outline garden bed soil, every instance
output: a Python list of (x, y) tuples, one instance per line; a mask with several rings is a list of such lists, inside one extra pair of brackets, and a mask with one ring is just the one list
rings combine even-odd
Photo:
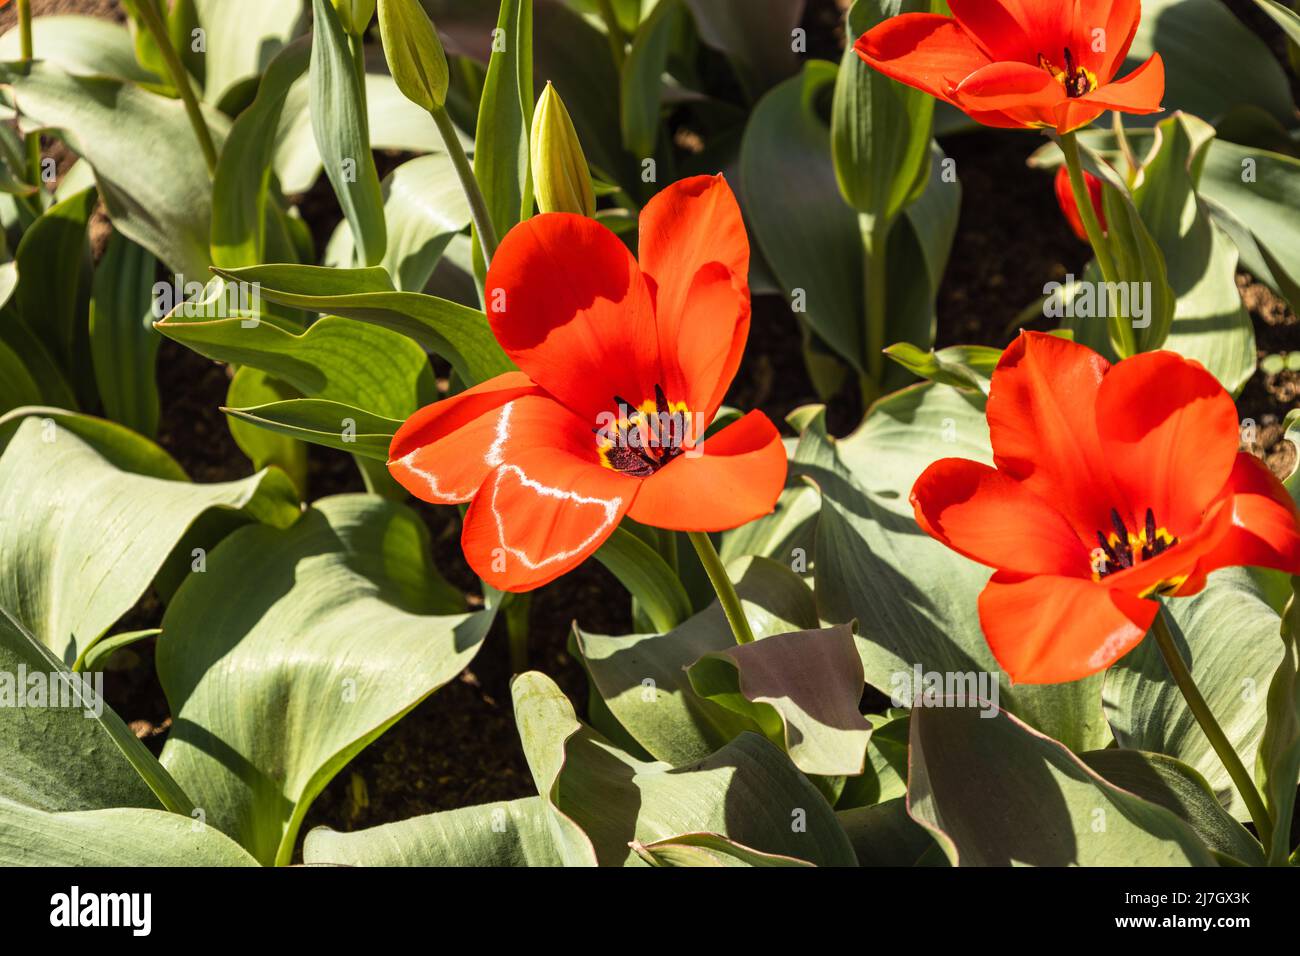
[[(307, 816), (303, 832), (319, 824), (347, 831), (472, 804), (535, 794), (515, 729), (508, 688), (511, 674), (504, 624), (500, 619), (469, 669), (423, 702), (353, 760), (319, 796)], [(981, 130), (944, 141), (964, 186), (960, 225), (938, 303), (938, 346), (961, 343), (1003, 346), (1016, 334), (1012, 324), (1022, 307), (1040, 296), (1045, 282), (1080, 272), (1090, 254), (1061, 218), (1049, 174), (1026, 170), (1025, 160), (1043, 141), (1038, 135)], [(250, 474), (253, 468), (234, 443), (219, 408), (225, 401), (229, 370), (165, 339), (159, 351), (158, 377), (163, 405), (159, 441), (197, 482), (224, 481)], [(595, 633), (627, 633), (631, 630), (628, 602), (619, 584), (598, 562), (590, 561), (533, 596), (529, 665), (550, 674), (583, 713), (587, 681), (565, 647), (574, 620)], [(803, 366), (797, 322), (782, 299), (756, 299), (748, 351), (727, 402), (743, 408), (759, 407), (778, 423), (794, 408), (818, 400)], [(118, 655), (107, 677), (107, 699), (156, 754), (171, 724), (153, 667), (153, 644), (150, 639)], [(1281, 437), (1281, 420), (1289, 409), (1300, 406), (1300, 372), (1260, 373), (1253, 377), (1238, 401), (1241, 415), (1258, 421), (1266, 461), (1279, 475), (1288, 471), (1296, 453)], [(1243, 273), (1238, 282), (1255, 326), (1260, 355), (1300, 349), (1296, 316), (1268, 289)], [(432, 534), (436, 566), (469, 594), (476, 584), (459, 551), (456, 510), (415, 503)], [(358, 473), (347, 455), (313, 446), (309, 450), (309, 498), (364, 490)], [(834, 58), (843, 41), (837, 0), (812, 0), (804, 20), (813, 53)], [(340, 216), (326, 187), (306, 196), (302, 209), (319, 243), (331, 233)], [(121, 18), (116, 4), (105, 0), (34, 0), (36, 14), (71, 11)], [(122, 628), (157, 626), (163, 607), (151, 592), (123, 619)], [(845, 395), (832, 402), (831, 426), (841, 434), (853, 426), (856, 396)], [(1277, 36), (1250, 5), (1230, 3), (1274, 43)], [(12, 7), (0, 13), (0, 31), (13, 22)]]

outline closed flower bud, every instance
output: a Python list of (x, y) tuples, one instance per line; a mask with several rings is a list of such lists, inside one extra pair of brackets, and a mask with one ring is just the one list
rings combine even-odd
[(443, 107), (448, 90), (449, 74), (446, 57), (434, 27), (418, 0), (378, 0), (378, 14), (383, 48), (390, 71), (398, 88), (405, 97), (430, 112)]
[(343, 28), (348, 34), (358, 38), (363, 35), (375, 12), (376, 0), (331, 0)]
[(541, 212), (569, 212), (591, 217), (595, 212), (595, 197), (586, 159), (569, 113), (552, 85), (548, 83), (537, 104), (533, 117), (530, 141), (531, 164), (538, 206)]

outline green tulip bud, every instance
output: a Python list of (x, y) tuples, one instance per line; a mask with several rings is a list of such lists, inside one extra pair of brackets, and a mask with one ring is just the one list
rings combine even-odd
[(569, 212), (591, 217), (595, 214), (595, 197), (586, 159), (570, 116), (559, 95), (549, 81), (535, 108), (532, 123), (530, 141), (531, 166), (538, 206), (541, 212)]
[(350, 36), (359, 37), (364, 34), (375, 11), (376, 5), (376, 0), (331, 0), (343, 28)]
[(445, 102), (449, 83), (449, 74), (447, 60), (433, 24), (417, 0), (378, 0), (378, 12), (382, 43), (389, 68), (396, 84), (405, 97), (430, 112), (442, 108)]

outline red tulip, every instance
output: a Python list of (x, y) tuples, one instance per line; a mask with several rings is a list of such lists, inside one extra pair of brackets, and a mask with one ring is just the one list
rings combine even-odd
[(613, 233), (589, 217), (558, 213), (537, 216), (511, 229), (493, 258), (485, 283), (488, 316), (496, 338), (521, 371), (504, 374), (416, 412), (397, 432), (390, 447), (389, 470), (414, 496), (436, 503), (472, 502), (465, 517), (461, 543), (470, 565), (485, 581), (502, 590), (529, 591), (574, 568), (599, 547), (625, 515), (646, 525), (687, 532), (734, 528), (771, 511), (785, 482), (786, 456), (776, 427), (757, 410), (703, 440), (741, 359), (749, 328), (748, 241), (735, 196), (721, 176), (683, 180), (661, 191), (641, 213), (639, 263)]
[(952, 104), (983, 125), (1007, 128), (1053, 128), (1064, 134), (1086, 125), (1108, 110), (1140, 114), (1159, 112), (1164, 89), (1164, 67), (1157, 53), (1121, 81), (1114, 78), (1131, 46), (1140, 17), (1140, 0), (948, 0), (953, 17), (930, 14), (905, 14), (890, 18), (859, 38), (854, 48), (860, 57), (878, 71)]
[(1191, 595), (1202, 589), (1211, 570), (1247, 564), (1300, 573), (1300, 533), (1295, 506), (1278, 480), (1256, 457), (1238, 451), (1238, 418), (1232, 398), (1200, 364), (1168, 351), (1141, 353), (1112, 366), (1092, 350), (1061, 338), (1033, 332), (1022, 334), (1005, 352), (992, 377), (987, 414), (996, 468), (959, 458), (936, 461), (916, 480), (911, 497), (918, 523), (928, 534), (966, 556), (997, 569), (978, 600), (981, 625), (993, 654), (1015, 683), (1069, 682), (1105, 669), (1141, 641), (1159, 608), (1154, 598)]
[[(1067, 166), (1061, 165), (1057, 171), (1054, 184), (1056, 194), (1062, 213), (1080, 240), (1087, 242), (1088, 238), (1082, 219), (1080, 208), (1074, 196)], [(1092, 205), (1103, 233), (1108, 229), (1103, 207), (1103, 188), (1101, 180), (1085, 170), (1083, 174)]]

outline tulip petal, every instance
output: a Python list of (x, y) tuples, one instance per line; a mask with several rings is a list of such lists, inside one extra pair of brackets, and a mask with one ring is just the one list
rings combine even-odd
[(1199, 526), (1208, 507), (1221, 493), (1236, 462), (1239, 439), (1237, 412), (1231, 396), (1202, 365), (1169, 351), (1136, 354), (1111, 368), (1097, 392), (1096, 421), (1102, 451), (1123, 499), (1114, 503), (1131, 530), (1137, 532), (1149, 507), (1157, 524), (1184, 538)]
[(1122, 80), (1106, 83), (1082, 97), (1068, 100), (1057, 109), (1056, 126), (1061, 133), (1072, 131), (1090, 123), (1107, 110), (1137, 114), (1160, 113), (1165, 86), (1165, 72), (1162, 58), (1156, 52), (1144, 63)]
[(933, 462), (914, 483), (911, 498), (918, 524), (930, 535), (965, 556), (995, 568), (1033, 574), (1040, 573), (1086, 576), (1091, 573), (1091, 547), (1086, 547), (1062, 515), (1019, 482), (986, 465), (965, 459), (949, 458)]
[(933, 14), (911, 13), (889, 18), (859, 38), (855, 44), (855, 52), (872, 67), (884, 74), (955, 105), (949, 92), (967, 76), (990, 63), (990, 59), (952, 18)]
[(685, 401), (692, 410), (711, 420), (738, 368), (748, 334), (750, 311), (748, 276), (750, 249), (741, 213), (733, 193), (722, 176), (695, 176), (663, 189), (647, 204), (640, 217), (639, 261), (654, 296), (660, 354), (668, 400)]
[(999, 571), (990, 581), (979, 597), (979, 617), (988, 645), (1004, 671), (1018, 684), (1050, 684), (1079, 680), (1106, 668), (1142, 641), (1158, 610), (1158, 604), (1080, 578), (1044, 575), (1027, 577)]
[(1222, 567), (1242, 565), (1277, 569), (1294, 575), (1300, 573), (1300, 530), (1297, 526), (1297, 510), (1287, 491), (1262, 462), (1247, 453), (1238, 453), (1229, 482), (1232, 495), (1232, 526), (1216, 548), (1200, 560), (1199, 569), (1203, 574)]
[(1064, 87), (1047, 70), (1021, 62), (995, 62), (978, 70), (967, 77), (959, 84), (953, 95), (959, 107), (969, 112), (1001, 112), (1027, 126), (1040, 125), (1053, 125), (1056, 108), (1067, 99)]
[[(470, 500), (488, 474), (501, 462), (510, 438), (509, 426), (515, 400), (528, 396), (543, 396), (543, 392), (522, 372), (510, 372), (493, 378), (452, 397), (436, 402), (417, 411), (397, 431), (390, 446), (388, 467), (394, 478), (417, 498), (439, 504), (459, 503)], [(569, 413), (557, 405), (557, 412)]]
[(1029, 62), (1037, 52), (1024, 27), (1006, 4), (987, 0), (949, 0), (949, 7), (955, 20), (991, 60), (1000, 60)]
[(570, 214), (553, 213), (536, 216), (515, 227), (503, 239), (492, 261), (485, 285), (488, 318), (501, 347), (532, 380), (593, 426), (599, 414), (615, 410), (615, 395), (637, 406), (654, 396), (654, 386), (662, 382), (653, 306), (647, 283), (632, 255), (614, 234), (594, 220)]
[(1095, 537), (1096, 530), (1110, 528), (1110, 509), (1121, 500), (1105, 463), (1097, 433), (1095, 405), (1099, 387), (1110, 366), (1105, 359), (1087, 347), (1062, 338), (1041, 333), (1024, 332), (1005, 351), (991, 379), (987, 413), (995, 464), (1010, 476), (1024, 482), (1030, 491), (1054, 504), (1084, 541)]
[(574, 568), (598, 549), (617, 526), (637, 493), (637, 480), (608, 469), (567, 448), (536, 447), (518, 452), (488, 476), (465, 515), (461, 544), (470, 566), (485, 582), (501, 590), (519, 592), (537, 588)]
[[(1141, 18), (1141, 0), (1091, 0), (1091, 9), (1084, 12), (1080, 25), (1085, 36), (1091, 39), (1095, 29), (1104, 30), (1101, 38), (1104, 47), (1095, 63), (1084, 61), (1096, 74), (1103, 84), (1109, 81), (1126, 58), (1136, 34)], [(1089, 43), (1089, 50), (1093, 48), (1094, 43)]]
[(686, 531), (718, 531), (737, 527), (771, 512), (785, 484), (787, 469), (786, 453), (775, 425), (762, 412), (754, 411), (709, 437), (699, 446), (703, 454), (682, 456), (644, 480), (628, 515), (637, 521), (655, 527)]

